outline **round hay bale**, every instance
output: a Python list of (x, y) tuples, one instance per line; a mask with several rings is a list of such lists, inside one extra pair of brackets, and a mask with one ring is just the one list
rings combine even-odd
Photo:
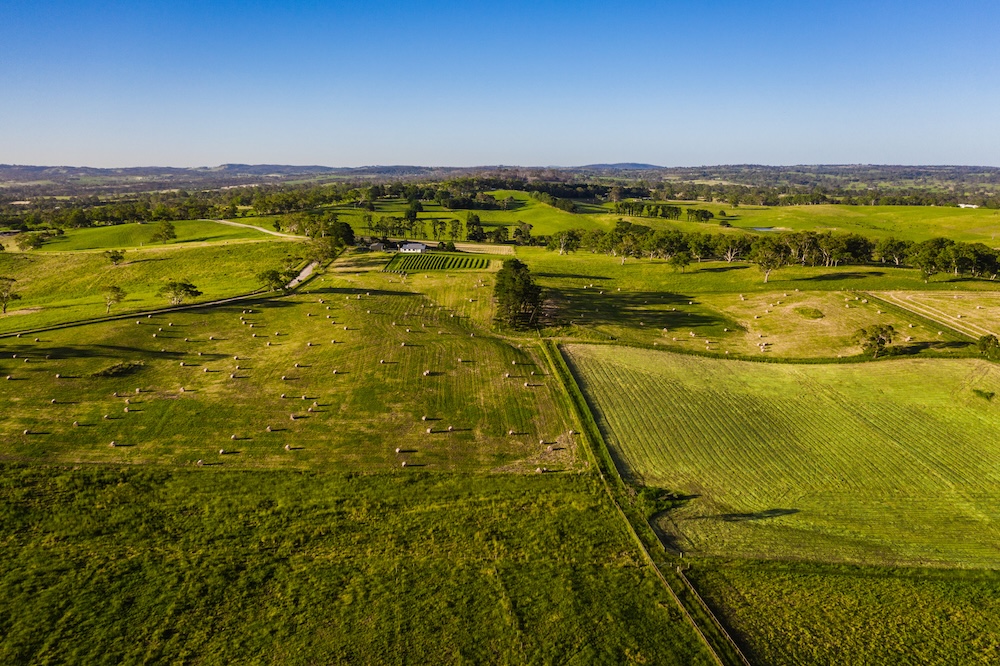
[(290, 420), (294, 421), (297, 418), (295, 414), (291, 414), (290, 416)]
[(109, 445), (111, 447), (116, 447), (117, 445), (116, 441), (114, 440), (112, 440)]
[(128, 413), (129, 412), (129, 408), (127, 407), (125, 407), (124, 410), (125, 413)]
[(266, 344), (266, 346), (271, 346), (272, 343), (269, 340)]
[(510, 373), (508, 372), (504, 372), (503, 375), (505, 379), (509, 379), (510, 377)]
[(235, 373), (231, 373), (230, 376), (231, 379), (235, 379), (236, 378), (236, 374)]
[(272, 432), (272, 428), (269, 424), (265, 429), (266, 432)]
[(291, 448), (289, 444), (285, 444), (283, 448), (285, 449), (283, 450), (290, 451), (291, 449)]
[(104, 420), (109, 420), (111, 419), (110, 415), (106, 414), (103, 417)]
[(200, 459), (196, 461), (196, 465), (200, 466), (204, 465), (204, 463), (202, 459)]
[(294, 362), (294, 367), (297, 368), (301, 367), (300, 366), (300, 364), (296, 362), (295, 364)]
[(180, 387), (179, 391), (182, 393), (183, 393), (187, 390), (183, 387)]
[(213, 341), (215, 340), (214, 336), (209, 336), (209, 340)]
[(51, 404), (57, 404), (57, 399), (52, 398), (54, 399), (51, 400)]
[(184, 367), (186, 362), (182, 361), (179, 363), (180, 367)]
[(284, 399), (286, 398), (286, 394), (284, 393), (283, 392), (280, 396), (280, 398)]
[(433, 433), (433, 429), (429, 427), (429, 428), (426, 429), (426, 433), (428, 434), (432, 434)]
[(539, 445), (545, 445), (546, 443), (544, 439), (540, 439), (539, 441)]
[(404, 460), (401, 464), (402, 467), (406, 467), (407, 466), (407, 462), (405, 461)]
[(425, 415), (424, 415), (420, 417), (422, 421), (426, 421), (428, 417)]
[(384, 364), (385, 362), (385, 360), (384, 359), (380, 359), (380, 364)]
[(235, 441), (236, 440), (238, 439), (237, 435), (233, 434), (232, 436), (231, 434), (231, 440)]
[(208, 372), (208, 368), (204, 368), (206, 369), (202, 370), (202, 372)]
[(285, 381), (286, 379), (287, 381), (287, 376), (283, 375), (281, 376), (281, 380)]
[(156, 338), (157, 336), (157, 334), (155, 333), (151, 335), (153, 336), (151, 337)]
[(345, 330), (349, 330), (348, 326), (344, 326), (344, 330), (347, 331)]
[(55, 376), (56, 379), (60, 379), (61, 378), (61, 374), (60, 373), (56, 373)]
[(514, 431), (513, 429), (509, 429), (507, 433), (508, 436), (510, 436), (514, 435)]
[(198, 353), (197, 351), (197, 355), (202, 357), (203, 353), (199, 351)]
[(126, 398), (125, 400), (125, 404), (130, 404), (130, 399)]
[(313, 407), (309, 407), (308, 409), (307, 407), (307, 412), (312, 413), (314, 411)]
[(402, 341), (400, 347), (406, 347), (406, 345), (405, 341), (403, 343)]
[(78, 427), (79, 426), (79, 422), (78, 421), (74, 421), (73, 424), (74, 427)]
[(449, 425), (447, 429), (449, 433), (450, 432), (454, 431), (454, 426), (450, 425)]
[(430, 375), (430, 371), (429, 370), (425, 370), (424, 372), (423, 370), (423, 376), (425, 376), (425, 377)]
[(338, 370), (337, 369), (333, 369), (332, 371), (332, 375), (333, 373), (334, 375), (338, 373)]
[(524, 387), (529, 387), (529, 383), (528, 382), (524, 382)]
[(224, 449), (220, 449), (218, 453), (220, 454), (218, 455), (224, 455), (225, 453), (225, 449), (223, 448)]

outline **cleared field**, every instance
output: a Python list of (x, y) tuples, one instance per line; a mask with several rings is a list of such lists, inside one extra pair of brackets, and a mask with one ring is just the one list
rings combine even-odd
[(0, 375), (13, 377), (0, 383), (0, 433), (4, 459), (52, 463), (91, 462), (193, 465), (199, 460), (228, 468), (291, 467), (301, 469), (397, 470), (408, 473), (402, 466), (463, 470), (531, 471), (540, 466), (562, 471), (577, 466), (570, 418), (558, 382), (548, 375), (543, 355), (528, 341), (518, 347), (478, 327), (491, 318), (491, 300), (478, 298), (480, 275), (472, 273), (458, 279), (436, 272), (403, 282), (367, 256), (338, 262), (336, 271), (320, 276), (294, 295), (120, 321), (74, 327), (30, 337), (0, 339)]
[(828, 560), (877, 564), (915, 564), (993, 567), (1000, 565), (1000, 420), (992, 395), (1000, 391), (1000, 366), (974, 359), (894, 360), (877, 364), (782, 365), (720, 360), (609, 346), (569, 345), (564, 350), (593, 405), (625, 473), (648, 485), (665, 487), (691, 496), (686, 505), (665, 515), (659, 526), (685, 551), (739, 557)]
[[(767, 229), (779, 231), (804, 231), (856, 233), (875, 238), (892, 237), (909, 240), (920, 241), (935, 237), (946, 237), (957, 241), (982, 242), (992, 247), (997, 245), (997, 237), (1000, 233), (1000, 211), (988, 209), (962, 209), (955, 207), (915, 206), (864, 206), (824, 205), (782, 206), (777, 207), (743, 206), (733, 208), (722, 202), (707, 203), (703, 202), (668, 202), (679, 207), (709, 210), (717, 216), (720, 210), (728, 212), (727, 220), (737, 229), (754, 232)], [(696, 224), (649, 218), (624, 216), (630, 221), (655, 227), (665, 227), (718, 232), (718, 223)]]
[(709, 603), (718, 610), (743, 641), (754, 664), (816, 664), (920, 665), (988, 664), (1000, 661), (1000, 578), (995, 571), (945, 571), (793, 565), (752, 561), (748, 562), (698, 562), (688, 573)]
[[(755, 267), (740, 263), (706, 262), (695, 264), (685, 273), (675, 272), (662, 261), (629, 260), (624, 264), (617, 258), (584, 252), (563, 256), (535, 248), (519, 248), (519, 254), (544, 288), (546, 334), (595, 341), (614, 340), (628, 344), (655, 345), (716, 353), (748, 354), (792, 358), (851, 356), (860, 353), (853, 339), (858, 328), (876, 323), (893, 323), (899, 334), (896, 345), (906, 347), (906, 353), (968, 354), (970, 339), (899, 308), (868, 298), (868, 291), (892, 284), (897, 289), (928, 288), (914, 271), (872, 267), (820, 268), (789, 267), (775, 272), (767, 285)], [(984, 296), (996, 294), (997, 283), (986, 281), (963, 281), (937, 284), (950, 299), (956, 292)], [(769, 343), (764, 353), (756, 346), (763, 341)]]
[[(63, 236), (56, 237), (46, 242), (38, 252), (118, 249), (137, 248), (141, 246), (150, 246), (155, 247), (162, 244), (152, 242), (151, 239), (156, 230), (156, 224), (126, 224), (110, 226), (67, 230)], [(173, 222), (178, 238), (165, 245), (173, 245), (191, 243), (205, 243), (245, 239), (262, 240), (269, 238), (266, 234), (251, 229), (229, 226), (206, 220), (187, 220)]]
[(100, 253), (88, 252), (66, 253), (0, 253), (0, 275), (14, 277), (22, 300), (12, 303), (6, 316), (0, 316), (0, 333), (104, 316), (106, 308), (101, 290), (108, 285), (117, 285), (127, 292), (127, 299), (113, 307), (112, 314), (167, 306), (167, 300), (156, 293), (168, 279), (189, 279), (204, 295), (197, 300), (207, 301), (252, 292), (260, 287), (256, 275), (263, 270), (282, 267), (287, 262), (301, 256), (302, 250), (296, 242), (274, 242), (219, 244), (200, 246), (173, 246), (127, 250), (124, 262), (115, 267)]
[(131, 467), (31, 468), (0, 466), (0, 530), (4, 554), (0, 561), (0, 660), (4, 663), (253, 663), (257, 664), (460, 663), (617, 663), (712, 664), (624, 530), (595, 478), (578, 475), (505, 476), (428, 474), (414, 470), (414, 476), (184, 471)]
[(447, 253), (409, 254), (396, 253), (383, 270), (393, 272), (408, 272), (446, 270), (486, 270), (490, 268), (491, 262), (490, 258), (479, 256), (470, 256), (462, 254)]
[(949, 293), (927, 292), (887, 292), (874, 294), (884, 300), (938, 321), (976, 338), (988, 334), (1000, 336), (1000, 293)]

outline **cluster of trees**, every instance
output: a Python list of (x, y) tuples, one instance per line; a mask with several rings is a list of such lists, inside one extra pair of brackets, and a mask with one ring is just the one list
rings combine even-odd
[(493, 294), (497, 304), (497, 318), (505, 324), (512, 326), (523, 324), (530, 324), (534, 321), (541, 303), (541, 288), (534, 283), (527, 265), (516, 259), (504, 260), (501, 270), (497, 273)]
[(554, 207), (574, 214), (578, 208), (572, 199), (556, 197), (546, 192), (536, 191), (530, 192), (530, 196), (536, 200)]
[(563, 231), (545, 239), (547, 248), (562, 254), (580, 249), (621, 257), (623, 263), (628, 258), (665, 259), (681, 269), (693, 260), (716, 259), (731, 262), (743, 259), (759, 265), (767, 277), (772, 270), (791, 263), (807, 266), (865, 265), (875, 262), (914, 267), (922, 271), (926, 279), (937, 273), (948, 272), (956, 276), (969, 275), (973, 277), (995, 279), (1000, 271), (1000, 252), (980, 243), (965, 243), (939, 238), (917, 243), (891, 238), (874, 241), (858, 234), (803, 232), (768, 233), (757, 235), (733, 233), (718, 234), (682, 232), (678, 230), (655, 230), (646, 226), (619, 220), (613, 230), (605, 231), (600, 229)]
[(634, 200), (616, 202), (614, 206), (614, 211), (619, 214), (643, 217), (660, 218), (674, 220), (679, 220), (683, 209), (674, 205), (648, 203)]

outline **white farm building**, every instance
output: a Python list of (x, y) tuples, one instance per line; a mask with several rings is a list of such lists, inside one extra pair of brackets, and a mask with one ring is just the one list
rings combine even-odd
[(411, 242), (409, 243), (405, 243), (400, 246), (400, 252), (405, 253), (423, 253), (427, 252), (427, 247), (424, 243)]

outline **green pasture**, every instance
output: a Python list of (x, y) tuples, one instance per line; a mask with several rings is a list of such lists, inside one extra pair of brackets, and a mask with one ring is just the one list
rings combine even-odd
[(687, 573), (701, 593), (742, 642), (753, 664), (866, 664), (874, 666), (950, 666), (956, 664), (991, 664), (1000, 660), (1000, 578), (995, 571), (966, 571), (833, 566), (749, 561), (698, 561)]
[(679, 550), (732, 557), (823, 560), (876, 564), (901, 564), (992, 568), (1000, 565), (1000, 404), (990, 397), (1000, 391), (1000, 367), (976, 359), (901, 359), (872, 364), (794, 365), (722, 360), (603, 345), (569, 345), (564, 348), (625, 474), (643, 483), (685, 493), (690, 501), (662, 517), (659, 526)]
[(156, 224), (152, 223), (139, 224), (135, 223), (118, 225), (67, 230), (64, 235), (55, 237), (49, 240), (40, 248), (39, 252), (120, 249), (168, 245), (203, 243), (237, 240), (267, 240), (270, 236), (251, 229), (226, 225), (206, 220), (187, 220), (173, 222), (178, 237), (166, 244), (152, 242), (151, 238), (156, 231)]
[(659, 663), (710, 664), (711, 660), (627, 535), (595, 477), (576, 475), (502, 476), (431, 474), (414, 470), (412, 475), (349, 475), (289, 472), (239, 473), (213, 467), (187, 471), (147, 467), (89, 466), (75, 468), (4, 465), (0, 467), (0, 530), (5, 557), (0, 558), (0, 657), (3, 663), (256, 663), (260, 664), (455, 663)]
[(543, 357), (533, 343), (512, 344), (479, 328), (493, 309), (487, 294), (479, 298), (478, 278), (471, 274), (459, 285), (445, 275), (414, 277), (404, 282), (363, 255), (312, 281), (298, 293), (140, 318), (78, 326), (0, 342), (0, 378), (0, 410), (5, 416), (0, 425), (4, 459), (52, 463), (88, 463), (195, 465), (198, 460), (227, 468), (266, 468), (392, 470), (407, 474), (413, 468), (533, 472), (538, 466), (560, 471), (576, 468), (575, 438), (569, 434), (572, 424), (558, 382), (549, 374)]
[[(807, 358), (850, 356), (860, 352), (853, 339), (858, 328), (877, 323), (893, 324), (909, 353), (968, 353), (972, 339), (900, 307), (869, 297), (870, 293), (881, 289), (926, 291), (947, 298), (957, 295), (971, 301), (990, 303), (998, 284), (988, 281), (934, 279), (924, 284), (917, 271), (884, 267), (787, 267), (774, 272), (767, 284), (755, 266), (745, 263), (705, 262), (692, 264), (685, 272), (675, 271), (662, 260), (630, 259), (623, 264), (619, 258), (584, 251), (562, 256), (539, 248), (519, 248), (518, 257), (527, 263), (544, 290), (543, 322), (547, 334), (559, 337), (647, 346), (652, 345), (722, 354), (765, 354), (772, 357)], [(768, 343), (764, 353), (758, 349), (761, 342)], [(984, 316), (988, 309), (974, 310)]]
[(302, 248), (296, 242), (280, 242), (276, 238), (274, 242), (218, 244), (199, 246), (128, 249), (122, 263), (115, 266), (100, 252), (34, 253), (0, 252), (0, 275), (14, 277), (22, 300), (11, 303), (6, 316), (0, 316), (0, 333), (104, 316), (107, 308), (101, 290), (108, 285), (118, 285), (128, 293), (126, 300), (112, 307), (112, 314), (168, 306), (168, 301), (157, 293), (165, 281), (172, 279), (189, 279), (204, 295), (197, 300), (213, 300), (252, 292), (260, 288), (256, 275), (265, 269), (282, 268), (287, 260), (301, 265)]

